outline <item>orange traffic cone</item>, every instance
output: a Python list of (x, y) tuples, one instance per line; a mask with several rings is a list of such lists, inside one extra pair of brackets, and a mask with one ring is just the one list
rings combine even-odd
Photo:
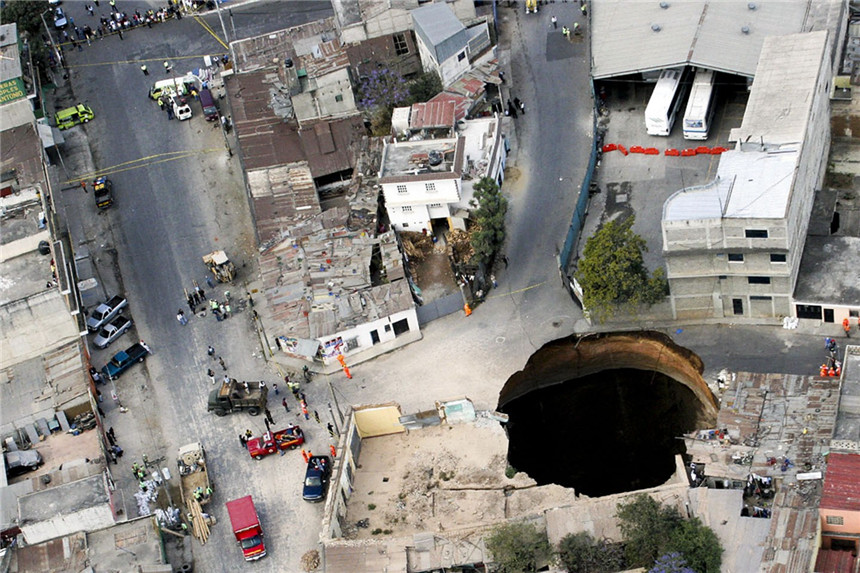
[(464, 303), (464, 310), (465, 314), (467, 317), (471, 315), (472, 313), (472, 311), (467, 302), (465, 305)]

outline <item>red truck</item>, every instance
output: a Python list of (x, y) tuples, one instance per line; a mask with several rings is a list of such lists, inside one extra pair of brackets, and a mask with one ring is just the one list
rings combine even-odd
[(280, 450), (295, 449), (304, 443), (304, 438), (302, 430), (299, 426), (290, 424), (287, 428), (275, 432), (267, 431), (260, 437), (250, 439), (247, 443), (249, 453), (252, 458), (259, 460)]
[(251, 495), (228, 502), (226, 505), (235, 537), (242, 550), (245, 561), (252, 561), (262, 558), (267, 554), (263, 539), (263, 532)]

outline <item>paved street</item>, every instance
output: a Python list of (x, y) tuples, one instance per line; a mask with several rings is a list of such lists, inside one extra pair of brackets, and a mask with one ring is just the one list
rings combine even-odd
[[(223, 47), (191, 17), (99, 41), (68, 56), (75, 97), (92, 105), (97, 117), (86, 128), (93, 164), (73, 134), (69, 137), (68, 180), (97, 169), (110, 171), (117, 199), (114, 208), (98, 216), (91, 197), (74, 190), (61, 194), (67, 220), (82, 222), (90, 253), (100, 262), (106, 293), (126, 292), (139, 335), (153, 347), (155, 355), (117, 381), (119, 397), (131, 412), (122, 415), (108, 397), (104, 407), (127, 455), (116, 474), (122, 491), (129, 496), (136, 489), (126, 468), (144, 452), (153, 458), (166, 453), (165, 463), (173, 472), (176, 447), (199, 439), (208, 451), (216, 493), (212, 511), (219, 520), (204, 548), (194, 541), (197, 571), (230, 571), (242, 567), (241, 553), (233, 546), (224, 502), (249, 493), (255, 497), (267, 534), (270, 557), (254, 565), (258, 571), (295, 570), (301, 554), (315, 546), (322, 507), (299, 500), (303, 465), (298, 451), (254, 462), (241, 451), (237, 435), (246, 428), (261, 433), (264, 421), (241, 413), (220, 419), (205, 412), (208, 367), (223, 372), (205, 353), (209, 343), (224, 357), (232, 378), (276, 382), (276, 373), (264, 361), (247, 310), (222, 323), (210, 316), (192, 318), (184, 328), (175, 320), (176, 309), (186, 307), (181, 290), (197, 280), (210, 295), (223, 295), (225, 288), (208, 289), (201, 255), (223, 247), (240, 267), (234, 294), (242, 295), (239, 283), (253, 279), (253, 234), (238, 159), (227, 156), (221, 132), (203, 119), (198, 104), (188, 122), (170, 121), (146, 95), (151, 83), (164, 77), (160, 62), (170, 60), (176, 76), (201, 65), (203, 55), (224, 52)], [(517, 153), (505, 189), (510, 197), (508, 255), (510, 266), (496, 273), (500, 285), (468, 319), (459, 313), (426, 325), (423, 340), (352, 369), (354, 380), (321, 376), (306, 388), (310, 404), (327, 422), (328, 380), (332, 383), (341, 405), (398, 401), (406, 413), (431, 408), (434, 401), (467, 395), (481, 408), (494, 408), (501, 385), (545, 342), (589, 328), (561, 284), (556, 263), (586, 164), (591, 134), (586, 43), (569, 43), (548, 22), (554, 13), (562, 26), (579, 17), (576, 4), (558, 3), (545, 6), (539, 14), (523, 15), (522, 6), (500, 9), (502, 62), (510, 60), (508, 88), (527, 105), (527, 113), (514, 120)], [(717, 326), (669, 328), (678, 342), (702, 354), (709, 375), (723, 368), (811, 372), (823, 349), (818, 338), (777, 329)], [(256, 3), (233, 9), (233, 22), (239, 37), (254, 35), (330, 15), (326, 2)], [(328, 440), (323, 427), (301, 420), (316, 454), (327, 450)], [(128, 335), (107, 350), (94, 353), (96, 366), (135, 340)], [(286, 417), (279, 399), (270, 406), (277, 426), (297, 420), (295, 410)], [(68, 3), (69, 11), (79, 23), (87, 20), (82, 4)], [(115, 250), (122, 282), (110, 272)], [(217, 16), (209, 14), (205, 23), (220, 33)], [(125, 498), (129, 517), (136, 516), (133, 499)], [(144, 3), (120, 2), (120, 9), (144, 7)], [(152, 73), (146, 78), (138, 67), (146, 61)]]

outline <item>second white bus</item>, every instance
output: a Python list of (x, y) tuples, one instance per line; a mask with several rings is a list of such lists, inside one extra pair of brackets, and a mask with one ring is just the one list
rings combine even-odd
[(715, 71), (700, 69), (696, 73), (683, 121), (683, 135), (686, 140), (703, 140), (707, 139), (716, 106), (714, 105), (716, 92), (715, 79)]
[(688, 88), (685, 71), (682, 67), (662, 70), (645, 111), (645, 118), (646, 130), (649, 135), (668, 136), (672, 130), (675, 120)]

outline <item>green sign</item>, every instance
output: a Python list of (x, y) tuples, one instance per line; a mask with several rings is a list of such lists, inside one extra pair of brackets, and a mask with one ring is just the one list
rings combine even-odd
[(0, 83), (0, 104), (4, 104), (27, 97), (24, 86), (24, 84), (20, 77), (1, 82)]

